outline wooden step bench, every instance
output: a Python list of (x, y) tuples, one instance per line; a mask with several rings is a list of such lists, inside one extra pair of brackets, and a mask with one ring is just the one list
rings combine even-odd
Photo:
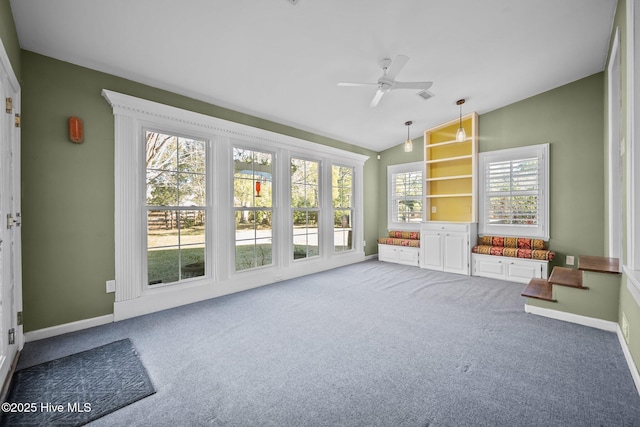
[(564, 267), (555, 266), (552, 273), (548, 280), (552, 284), (560, 285), (580, 289), (589, 289), (582, 286), (582, 273), (580, 270)]
[(620, 274), (619, 263), (618, 259), (595, 256), (579, 256), (579, 269), (555, 266), (548, 280), (540, 279), (532, 279), (521, 295), (525, 297), (533, 298), (553, 302), (558, 302), (553, 297), (552, 289), (554, 285), (564, 286), (582, 290), (588, 290), (588, 287), (583, 286), (582, 275), (582, 271), (586, 271), (602, 273)]
[(552, 302), (557, 302), (552, 296), (552, 284), (544, 279), (533, 278), (525, 289), (521, 295), (525, 297), (534, 298)]

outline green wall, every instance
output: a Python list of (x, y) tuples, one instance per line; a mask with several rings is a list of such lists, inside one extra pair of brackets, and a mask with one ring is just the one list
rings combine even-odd
[[(330, 146), (370, 156), (364, 167), (365, 182), (374, 180), (377, 175), (376, 153), (365, 149), (171, 93), (22, 50), (22, 128), (23, 305), (25, 332), (112, 313), (114, 295), (105, 293), (105, 281), (114, 278), (114, 125), (112, 109), (100, 95), (103, 88)], [(366, 242), (375, 242), (377, 235), (377, 216), (370, 215), (378, 204), (378, 192), (365, 186), (365, 216), (364, 233)], [(85, 142), (80, 145), (69, 143), (67, 135), (67, 118), (73, 115), (82, 117), (85, 129)], [(369, 243), (366, 248), (366, 254), (375, 253), (377, 245)]]
[(20, 53), (20, 48), (17, 35), (10, 4), (10, 0), (0, 0), (0, 38), (11, 63), (12, 68), (18, 79), (20, 79), (21, 74)]

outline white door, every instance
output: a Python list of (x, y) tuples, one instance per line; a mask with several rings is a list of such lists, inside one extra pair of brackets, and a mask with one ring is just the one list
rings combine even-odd
[(20, 110), (20, 89), (4, 50), (0, 48), (0, 99), (2, 104), (0, 124), (0, 287), (0, 380), (4, 382), (10, 370), (11, 365), (18, 351), (23, 346), (22, 327), (18, 325), (17, 314), (21, 309), (22, 300), (21, 283), (22, 278), (21, 269), (20, 166), (20, 128), (16, 126), (16, 117)]

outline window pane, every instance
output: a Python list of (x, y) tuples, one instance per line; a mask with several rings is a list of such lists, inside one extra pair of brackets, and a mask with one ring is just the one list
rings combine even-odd
[(178, 138), (178, 169), (182, 172), (189, 172), (201, 174), (205, 174), (205, 163), (206, 159), (205, 150), (205, 143), (202, 141), (184, 138)]
[(343, 252), (352, 249), (352, 229), (351, 225), (352, 219), (352, 210), (334, 210), (334, 252)]
[(422, 221), (423, 209), (422, 195), (423, 191), (423, 176), (422, 171), (417, 170), (392, 174), (391, 189), (391, 222), (400, 223), (418, 223)]
[(148, 281), (149, 285), (153, 285), (165, 283), (171, 283), (179, 281), (179, 247), (175, 246), (162, 249), (148, 250), (148, 256), (147, 260), (148, 264)]
[(236, 211), (235, 224), (235, 234), (236, 238), (235, 251), (235, 257), (236, 271), (240, 271), (244, 270), (272, 264), (272, 212), (265, 210), (254, 210), (248, 209)]
[(487, 163), (485, 180), (486, 192), (490, 195), (487, 199), (488, 224), (496, 224), (526, 226), (537, 226), (539, 222), (539, 205), (538, 200), (539, 182), (538, 157)]
[(293, 210), (293, 231), (294, 259), (307, 258), (319, 255), (318, 234), (318, 211), (309, 211)]
[(319, 167), (319, 162), (291, 158), (291, 207), (319, 207), (318, 199), (319, 189), (318, 173)]
[(177, 206), (178, 202), (178, 183), (177, 174), (174, 172), (170, 172), (147, 169), (147, 180), (146, 201), (147, 205), (162, 206)]
[(180, 173), (178, 176), (180, 192), (179, 193), (179, 206), (206, 206), (206, 180), (205, 175), (201, 174), (185, 173)]
[(238, 148), (234, 148), (234, 206), (239, 207), (272, 207), (272, 181), (273, 177), (272, 154)]
[(176, 171), (178, 163), (177, 154), (178, 138), (174, 136), (155, 132), (148, 131), (146, 134), (146, 168), (149, 169), (171, 171)]
[(332, 166), (332, 192), (333, 206), (336, 208), (346, 208), (351, 207), (352, 193), (353, 169), (348, 167)]
[(179, 221), (179, 211), (147, 211), (147, 245), (150, 250), (166, 247), (174, 246), (178, 246), (180, 242), (178, 225)]

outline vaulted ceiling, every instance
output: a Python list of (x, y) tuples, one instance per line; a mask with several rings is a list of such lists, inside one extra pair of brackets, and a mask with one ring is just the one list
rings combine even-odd
[[(458, 117), (457, 99), (466, 98), (462, 113), (476, 111), (481, 114), (604, 70), (617, 0), (297, 0), (219, 0), (11, 0), (21, 48), (125, 78), (378, 151), (400, 144), (406, 137), (405, 121), (412, 119), (411, 138), (419, 137), (424, 129)], [(433, 98), (424, 101), (415, 90), (398, 89), (385, 94), (376, 108), (369, 107), (377, 87), (338, 87), (337, 82), (376, 82), (382, 74), (379, 61), (401, 54), (410, 58), (397, 77), (397, 81), (432, 81)]]

